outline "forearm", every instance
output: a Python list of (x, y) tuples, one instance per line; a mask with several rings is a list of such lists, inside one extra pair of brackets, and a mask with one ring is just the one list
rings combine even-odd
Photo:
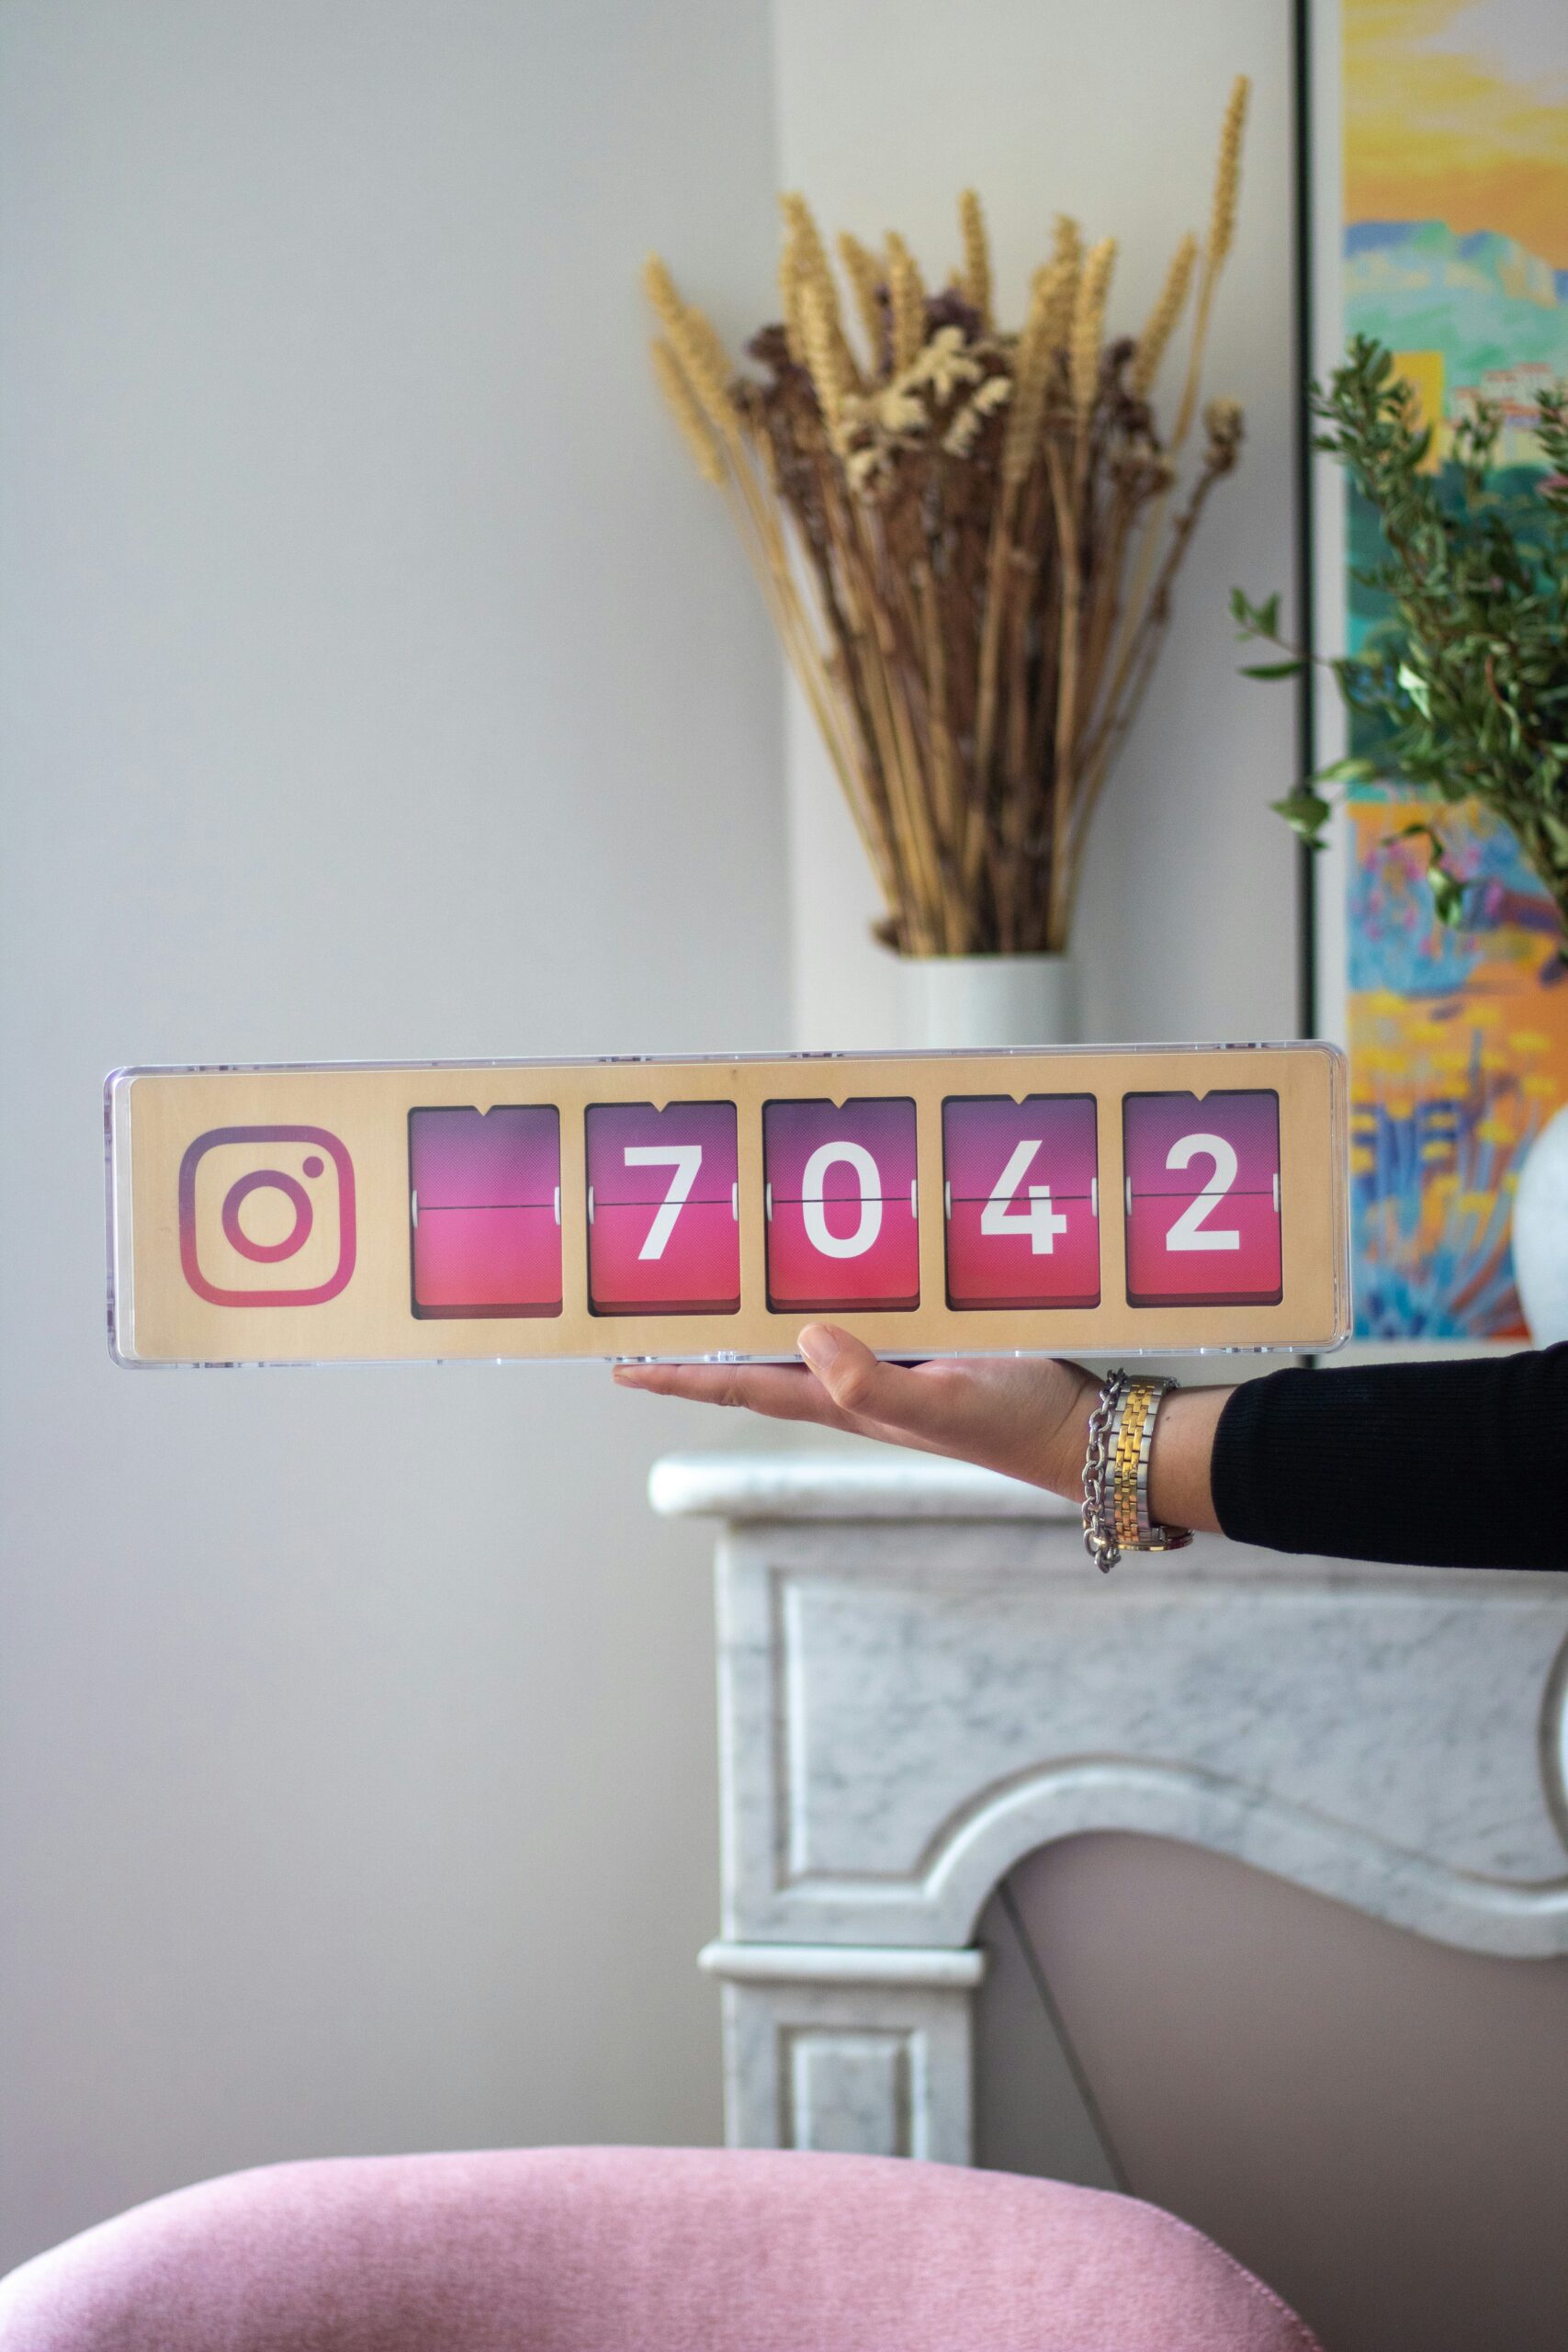
[[(1544, 1351), (1467, 1362), (1277, 1373), (1238, 1386), (1174, 1389), (1159, 1406), (1149, 1464), (1149, 1508), (1154, 1520), (1280, 1551), (1444, 1566), (1568, 1567), (1568, 1345)], [(1064, 1494), (1077, 1493), (1098, 1385), (1089, 1376), (1053, 1448), (1043, 1481)]]
[(1227, 1536), (1280, 1550), (1443, 1566), (1568, 1568), (1568, 1345), (1474, 1361), (1278, 1373), (1233, 1391), (1215, 1429), (1210, 1477), (1217, 1521)]
[(1160, 1524), (1207, 1532), (1221, 1532), (1212, 1487), (1212, 1464), (1216, 1430), (1235, 1389), (1213, 1385), (1176, 1390), (1167, 1395), (1156, 1423), (1149, 1462), (1149, 1505), (1152, 1517)]

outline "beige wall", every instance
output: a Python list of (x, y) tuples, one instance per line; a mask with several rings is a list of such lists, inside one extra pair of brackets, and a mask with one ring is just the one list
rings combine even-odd
[(469, 0), (8, 0), (0, 7), (4, 271), (5, 1050), (5, 1462), (0, 2258), (14, 2257), (136, 2199), (219, 2168), (298, 2154), (558, 2139), (713, 2140), (720, 2132), (716, 1996), (692, 1964), (716, 1916), (710, 1618), (704, 1532), (653, 1522), (642, 1489), (656, 1453), (712, 1430), (584, 1369), (130, 1374), (105, 1352), (99, 1087), (119, 1060), (515, 1054), (770, 1046), (786, 1033), (780, 686), (775, 653), (720, 512), (694, 480), (649, 385), (637, 271), (650, 243), (679, 258), (733, 330), (771, 279), (774, 174), (766, 24), (760, 0), (599, 0), (582, 9)]

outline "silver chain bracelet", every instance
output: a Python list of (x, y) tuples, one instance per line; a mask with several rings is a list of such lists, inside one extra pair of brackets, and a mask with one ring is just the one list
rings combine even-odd
[(1106, 1508), (1105, 1485), (1110, 1457), (1107, 1441), (1116, 1408), (1129, 1383), (1124, 1368), (1109, 1372), (1090, 1418), (1082, 1480), (1083, 1503), (1081, 1514), (1085, 1548), (1100, 1570), (1108, 1574), (1121, 1556), (1122, 1547), (1112, 1531)]

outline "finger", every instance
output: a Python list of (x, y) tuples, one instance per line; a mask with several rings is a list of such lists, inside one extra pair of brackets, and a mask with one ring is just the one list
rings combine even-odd
[(669, 1363), (615, 1366), (614, 1378), (618, 1385), (712, 1405), (744, 1408), (767, 1417), (842, 1428), (850, 1425), (823, 1387), (804, 1366), (776, 1365), (720, 1366)]

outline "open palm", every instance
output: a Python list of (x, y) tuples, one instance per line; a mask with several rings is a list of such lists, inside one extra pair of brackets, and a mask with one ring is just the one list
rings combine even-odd
[(1099, 1384), (1079, 1366), (1054, 1359), (1012, 1357), (929, 1361), (908, 1365), (881, 1362), (862, 1341), (835, 1326), (814, 1323), (799, 1335), (802, 1365), (618, 1365), (614, 1373), (618, 1385), (721, 1406), (742, 1407), (769, 1418), (813, 1423), (966, 1461), (1058, 1492), (1075, 1492), (1083, 1459), (1088, 1419)]

